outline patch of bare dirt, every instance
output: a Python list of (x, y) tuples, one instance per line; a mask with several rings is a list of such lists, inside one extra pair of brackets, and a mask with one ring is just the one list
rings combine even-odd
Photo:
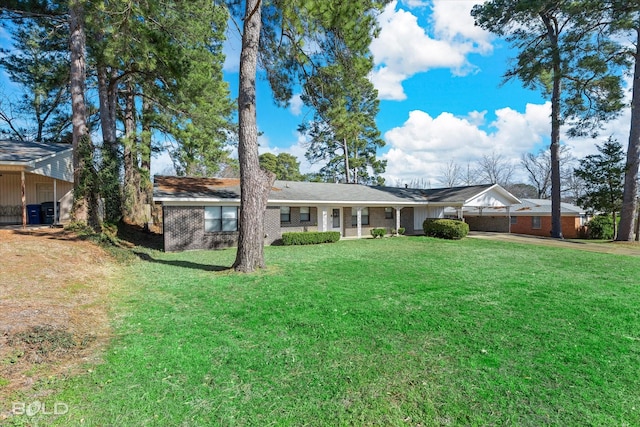
[(30, 394), (38, 380), (52, 376), (71, 374), (87, 362), (96, 362), (101, 350), (110, 337), (108, 313), (109, 297), (112, 293), (118, 269), (115, 263), (101, 248), (90, 242), (78, 239), (74, 235), (59, 229), (40, 229), (23, 231), (0, 230), (0, 402), (16, 392)]

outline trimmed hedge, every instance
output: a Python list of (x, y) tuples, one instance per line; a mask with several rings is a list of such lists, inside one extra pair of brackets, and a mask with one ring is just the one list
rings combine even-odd
[(426, 235), (432, 237), (455, 240), (464, 238), (469, 233), (469, 225), (462, 221), (446, 219), (426, 219), (423, 223), (423, 228)]
[(378, 237), (382, 238), (384, 237), (386, 233), (386, 229), (382, 228), (373, 228), (375, 229), (371, 229), (370, 232), (374, 239)]
[(329, 231), (327, 232), (286, 232), (282, 234), (282, 239), (283, 245), (289, 246), (290, 245), (306, 245), (337, 242), (340, 238), (340, 232)]

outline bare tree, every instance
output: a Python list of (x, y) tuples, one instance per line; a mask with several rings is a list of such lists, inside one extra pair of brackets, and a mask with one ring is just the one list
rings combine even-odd
[(446, 187), (454, 187), (460, 185), (461, 181), (463, 181), (462, 177), (464, 173), (463, 168), (460, 164), (455, 162), (454, 160), (451, 160), (446, 164), (440, 167), (440, 174), (439, 180), (442, 185)]
[[(551, 185), (551, 154), (549, 149), (541, 150), (536, 153), (526, 153), (522, 155), (520, 164), (527, 172), (528, 182), (537, 190), (537, 198), (542, 199), (546, 199), (550, 197)], [(566, 181), (572, 179), (573, 165), (574, 159), (570, 152), (569, 147), (563, 145), (560, 149), (560, 162), (562, 166), (560, 173), (563, 186)]]
[(461, 185), (469, 186), (475, 184), (477, 181), (477, 172), (476, 168), (472, 166), (471, 162), (467, 162), (466, 167), (461, 167), (460, 177), (459, 175)]
[(481, 182), (487, 183), (498, 184), (504, 187), (509, 185), (515, 170), (515, 166), (502, 155), (497, 153), (494, 151), (489, 155), (485, 155), (479, 160), (477, 172)]

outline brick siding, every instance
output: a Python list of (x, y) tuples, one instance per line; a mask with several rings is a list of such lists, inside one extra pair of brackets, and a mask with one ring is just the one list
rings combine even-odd
[[(394, 218), (390, 219), (385, 218), (385, 207), (368, 207), (369, 215), (369, 225), (362, 225), (362, 236), (365, 237), (370, 235), (370, 230), (377, 228), (386, 228), (388, 233), (389, 231), (396, 228), (395, 216), (396, 214), (395, 209), (393, 209), (394, 214)], [(343, 208), (345, 230), (344, 231), (345, 237), (357, 237), (357, 225), (352, 225), (352, 213), (351, 208)]]
[(400, 223), (402, 228), (405, 228), (405, 234), (409, 235), (412, 234), (417, 234), (414, 230), (414, 209), (411, 207), (406, 207), (401, 210), (401, 219)]
[(464, 221), (468, 223), (470, 231), (477, 231), (496, 232), (509, 233), (509, 218), (505, 216), (468, 216), (464, 218)]
[[(547, 237), (551, 237), (551, 216), (540, 216), (540, 223), (541, 227), (537, 229), (532, 228), (532, 216), (517, 216), (516, 223), (511, 225), (511, 233), (534, 235)], [(561, 219), (562, 234), (566, 238), (576, 238), (580, 237), (580, 218), (576, 217), (564, 216)]]
[(237, 245), (238, 232), (223, 232), (209, 233), (204, 230), (205, 225), (204, 220), (204, 207), (200, 206), (187, 207), (171, 206), (164, 206), (163, 228), (164, 234), (164, 250), (168, 252), (201, 249), (218, 249), (225, 248)]
[(275, 207), (278, 211), (278, 225), (281, 229), (282, 232), (296, 232), (317, 231), (318, 229), (317, 218), (318, 216), (316, 207), (309, 207), (309, 211), (310, 221), (300, 221), (300, 207), (290, 207), (290, 222), (280, 222), (279, 207)]

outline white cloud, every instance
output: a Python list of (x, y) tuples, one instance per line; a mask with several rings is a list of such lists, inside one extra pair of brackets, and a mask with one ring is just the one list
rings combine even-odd
[(482, 2), (475, 0), (459, 0), (455, 1), (447, 0), (434, 0), (433, 4), (432, 17), (434, 24), (435, 33), (438, 37), (448, 41), (455, 47), (464, 53), (473, 52), (488, 54), (492, 52), (491, 36), (490, 33), (475, 25), (474, 20), (470, 13), (473, 6)]
[[(428, 182), (434, 187), (442, 186), (441, 175), (447, 164), (452, 161), (465, 168), (468, 163), (473, 168), (483, 156), (495, 153), (516, 166), (515, 180), (526, 182), (526, 176), (520, 165), (521, 156), (525, 153), (547, 148), (550, 140), (550, 101), (543, 104), (527, 104), (523, 113), (507, 107), (495, 111), (495, 120), (485, 125), (485, 112), (470, 112), (464, 117), (457, 117), (447, 111), (434, 118), (422, 111), (412, 111), (405, 123), (385, 133), (384, 138), (390, 150), (379, 157), (388, 161), (385, 176), (388, 185), (413, 182)], [(574, 158), (579, 159), (596, 152), (595, 144), (601, 145), (610, 136), (616, 139), (626, 148), (629, 132), (631, 110), (627, 107), (619, 117), (605, 124), (598, 137), (569, 138), (566, 133), (569, 129), (569, 125), (562, 127), (561, 144), (568, 146)]]
[[(415, 74), (437, 68), (450, 68), (455, 75), (465, 75), (476, 69), (467, 59), (469, 53), (491, 53), (490, 34), (474, 26), (470, 13), (471, 7), (478, 1), (466, 1), (434, 0), (431, 17), (432, 21), (430, 29), (433, 35), (429, 34), (428, 30), (419, 25), (417, 16), (407, 10), (397, 9), (398, 1), (392, 1), (378, 18), (381, 29), (379, 37), (372, 41), (371, 47), (376, 67), (370, 78), (378, 90), (380, 99), (401, 100), (406, 98), (402, 86), (402, 82)], [(407, 4), (414, 7), (425, 3), (412, 1)]]
[(381, 157), (387, 160), (387, 170), (384, 175), (388, 184), (416, 181), (429, 182), (435, 187), (442, 185), (439, 181), (443, 170), (449, 162), (453, 161), (463, 167), (468, 164), (474, 164), (485, 155), (494, 152), (515, 163), (519, 162), (520, 156), (540, 144), (549, 133), (549, 118), (550, 104), (541, 105), (528, 104), (523, 114), (506, 107), (496, 111), (496, 119), (487, 126), (488, 131), (482, 128), (486, 112), (471, 112), (465, 117), (457, 117), (450, 113), (445, 112), (434, 118), (422, 111), (412, 111), (404, 124), (385, 133), (384, 138), (391, 149)]
[(289, 109), (291, 113), (295, 116), (299, 116), (302, 112), (302, 109), (304, 105), (300, 94), (296, 94), (290, 99), (289, 104)]

